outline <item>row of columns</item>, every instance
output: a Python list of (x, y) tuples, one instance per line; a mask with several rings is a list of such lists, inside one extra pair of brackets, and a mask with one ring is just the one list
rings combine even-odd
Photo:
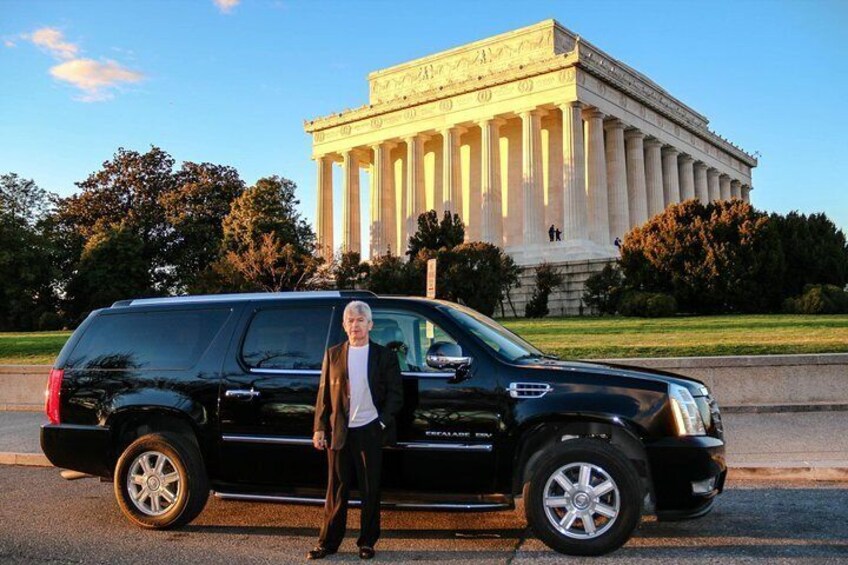
[[(577, 101), (557, 106), (562, 115), (562, 222), (564, 239), (608, 245), (671, 204), (693, 198), (705, 201), (735, 198), (748, 199), (750, 188), (695, 159), (594, 108), (585, 108)], [(368, 149), (355, 148), (345, 151), (341, 157), (343, 175), (342, 250), (361, 252), (359, 164), (370, 159), (370, 248), (372, 256), (386, 252), (400, 235), (405, 239), (417, 230), (417, 215), (424, 211), (424, 143), (429, 136), (418, 134), (401, 139), (405, 144), (405, 208), (399, 212), (405, 217), (398, 235), (395, 213), (398, 195), (390, 154), (397, 142), (381, 142)], [(551, 110), (527, 109), (518, 113), (521, 123), (521, 160), (524, 246), (542, 244), (546, 232), (543, 187), (541, 117)], [(500, 127), (507, 121), (497, 116), (478, 121), (480, 132), (480, 236), (483, 241), (504, 245), (504, 225), (500, 170)], [(462, 180), (460, 168), (460, 136), (467, 128), (455, 126), (442, 129), (442, 209), (456, 212), (462, 210)], [(326, 258), (332, 257), (333, 242), (332, 157), (323, 156), (316, 159), (318, 170), (318, 243)]]

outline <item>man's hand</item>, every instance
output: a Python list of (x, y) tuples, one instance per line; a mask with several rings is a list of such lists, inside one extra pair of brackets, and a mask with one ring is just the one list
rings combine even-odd
[(327, 448), (327, 444), (324, 431), (316, 431), (313, 436), (312, 441), (314, 447), (319, 450), (323, 450)]

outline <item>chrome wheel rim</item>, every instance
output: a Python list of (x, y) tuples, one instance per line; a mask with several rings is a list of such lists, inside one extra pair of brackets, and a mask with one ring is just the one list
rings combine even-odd
[(614, 480), (603, 468), (584, 462), (576, 462), (560, 467), (548, 478), (543, 491), (543, 503), (546, 516), (553, 528), (563, 535), (575, 539), (591, 539), (601, 536), (610, 529), (615, 522), (620, 512), (620, 492)]
[(147, 451), (137, 456), (130, 466), (127, 478), (127, 490), (129, 497), (136, 509), (148, 516), (160, 516), (168, 512), (177, 501), (180, 495), (182, 482), (179, 472), (171, 459), (163, 453), (156, 451)]

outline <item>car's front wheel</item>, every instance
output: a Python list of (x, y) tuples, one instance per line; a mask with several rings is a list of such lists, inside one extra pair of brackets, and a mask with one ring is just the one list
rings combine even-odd
[(200, 450), (195, 442), (179, 434), (162, 432), (142, 436), (128, 446), (121, 455), (116, 465), (114, 480), (115, 495), (122, 512), (134, 523), (144, 528), (164, 529), (182, 526), (195, 518), (205, 506), (209, 493), (209, 486)]
[(552, 549), (569, 555), (601, 555), (617, 549), (629, 539), (641, 516), (641, 494), (638, 474), (628, 459), (616, 449), (601, 441), (585, 439), (574, 439), (551, 447), (542, 456), (532, 473), (525, 494), (525, 512), (528, 522), (537, 536)]

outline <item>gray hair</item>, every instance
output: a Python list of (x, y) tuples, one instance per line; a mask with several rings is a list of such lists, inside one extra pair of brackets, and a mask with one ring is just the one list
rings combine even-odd
[(355, 314), (360, 314), (364, 315), (368, 322), (372, 322), (372, 314), (370, 306), (366, 303), (362, 301), (355, 300), (347, 304), (344, 310), (343, 314), (343, 318), (347, 318), (348, 313)]

